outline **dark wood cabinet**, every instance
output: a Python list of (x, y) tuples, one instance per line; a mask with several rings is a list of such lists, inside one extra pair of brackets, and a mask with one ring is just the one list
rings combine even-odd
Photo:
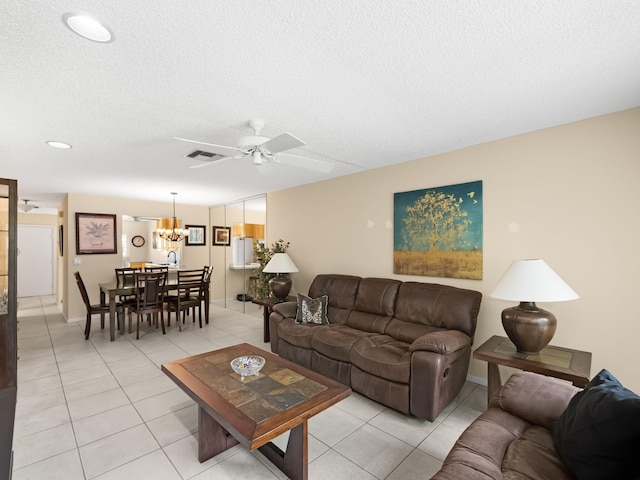
[(10, 479), (12, 470), (12, 445), (15, 415), (17, 384), (17, 285), (16, 281), (17, 261), (17, 184), (16, 180), (0, 179), (0, 478)]

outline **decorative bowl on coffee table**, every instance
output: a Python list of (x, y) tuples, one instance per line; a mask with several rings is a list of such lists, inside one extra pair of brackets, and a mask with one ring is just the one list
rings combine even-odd
[(241, 376), (241, 380), (244, 380), (247, 376), (257, 375), (263, 367), (265, 363), (265, 359), (263, 357), (256, 355), (249, 355), (236, 358), (230, 362), (231, 366), (235, 373)]

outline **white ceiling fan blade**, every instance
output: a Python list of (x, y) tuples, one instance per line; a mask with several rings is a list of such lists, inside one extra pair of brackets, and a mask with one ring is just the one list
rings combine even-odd
[(287, 150), (305, 145), (303, 141), (294, 136), (289, 133), (283, 133), (261, 144), (260, 147), (264, 149), (273, 154)]
[(177, 137), (173, 137), (174, 139), (186, 142), (209, 146), (214, 148), (207, 149), (217, 154), (227, 156), (231, 156), (236, 155), (238, 151), (242, 152), (242, 149), (236, 147), (232, 147), (214, 144), (188, 139)]
[(240, 155), (228, 156), (214, 160), (205, 161), (205, 162), (190, 166), (189, 168), (200, 168), (205, 167), (222, 162), (233, 159), (238, 159), (245, 158), (250, 155), (248, 154), (244, 154), (244, 153)]
[(273, 161), (298, 167), (325, 173), (329, 173), (334, 168), (335, 164), (330, 162), (284, 153), (276, 156)]
[(206, 161), (188, 167), (193, 169), (206, 167), (214, 164), (228, 160), (235, 157), (228, 156), (226, 157), (220, 158), (216, 160), (212, 160)]

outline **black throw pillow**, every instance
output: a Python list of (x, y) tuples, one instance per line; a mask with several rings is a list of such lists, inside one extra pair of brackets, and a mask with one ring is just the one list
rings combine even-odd
[(572, 398), (568, 406), (554, 426), (553, 431), (554, 445), (564, 461), (579, 480), (640, 479), (640, 397), (626, 388), (607, 370), (602, 370), (579, 392)]
[(329, 322), (327, 317), (328, 309), (328, 296), (324, 295), (315, 299), (299, 293), (297, 300), (298, 305), (296, 317), (296, 323), (303, 324), (328, 324)]

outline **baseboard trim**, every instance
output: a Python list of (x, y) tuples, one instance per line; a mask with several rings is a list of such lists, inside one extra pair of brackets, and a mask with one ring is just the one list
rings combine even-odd
[(486, 378), (476, 376), (472, 375), (467, 375), (467, 381), (486, 386), (488, 385), (488, 382)]

